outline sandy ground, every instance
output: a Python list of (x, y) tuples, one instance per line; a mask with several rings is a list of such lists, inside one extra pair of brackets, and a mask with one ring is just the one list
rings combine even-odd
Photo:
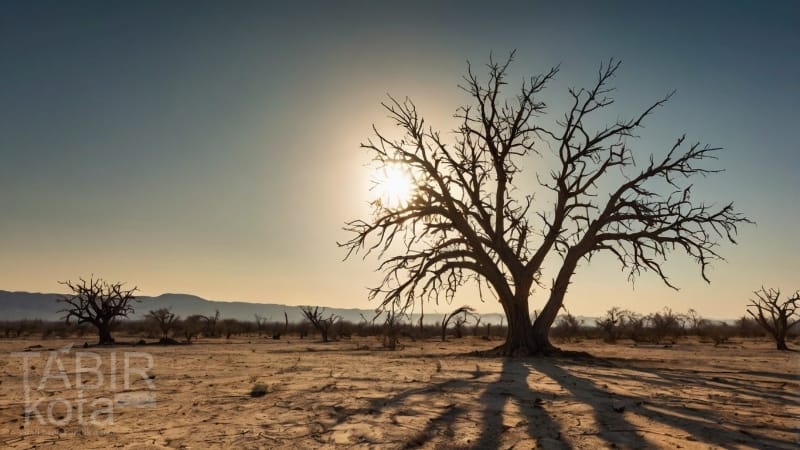
[[(110, 348), (62, 348), (71, 341), (0, 340), (0, 448), (346, 448), (798, 448), (800, 437), (800, 353), (775, 351), (769, 342), (747, 342), (716, 348), (709, 344), (685, 342), (669, 348), (597, 343), (563, 344), (564, 348), (588, 351), (595, 358), (509, 359), (470, 356), (469, 352), (499, 344), (470, 338), (448, 342), (406, 342), (402, 351), (384, 351), (373, 337), (324, 344), (306, 339), (271, 340), (255, 338), (234, 340), (204, 340), (188, 346), (118, 346)], [(81, 358), (83, 388), (76, 389), (76, 354)], [(249, 394), (256, 383), (263, 385), (267, 394), (254, 398)], [(128, 356), (129, 386), (124, 386), (125, 352)], [(25, 366), (28, 370), (29, 399), (26, 413)]]

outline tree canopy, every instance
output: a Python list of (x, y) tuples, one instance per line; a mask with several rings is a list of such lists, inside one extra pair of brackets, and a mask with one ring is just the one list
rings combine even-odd
[[(382, 304), (411, 308), (415, 301), (451, 301), (458, 289), (469, 281), (477, 281), (481, 294), (490, 291), (503, 307), (510, 327), (506, 342), (498, 350), (504, 354), (553, 352), (548, 335), (578, 264), (600, 252), (613, 254), (631, 280), (647, 270), (655, 273), (668, 285), (675, 288), (662, 266), (673, 250), (683, 251), (695, 259), (706, 282), (709, 263), (723, 258), (717, 251), (720, 240), (734, 243), (738, 225), (749, 220), (734, 209), (733, 203), (709, 204), (693, 199), (688, 178), (718, 173), (719, 169), (704, 166), (720, 149), (699, 143), (687, 144), (685, 136), (678, 137), (662, 158), (646, 153), (644, 166), (636, 163), (642, 154), (632, 148), (646, 119), (673, 96), (669, 93), (630, 118), (595, 127), (599, 114), (613, 105), (611, 81), (621, 64), (613, 60), (600, 66), (595, 84), (591, 88), (569, 90), (570, 107), (560, 120), (547, 121), (548, 106), (541, 98), (543, 91), (559, 71), (558, 67), (525, 80), (512, 96), (505, 93), (513, 53), (504, 61), (489, 60), (486, 79), (481, 79), (470, 65), (460, 87), (469, 96), (469, 103), (455, 110), (460, 125), (447, 136), (427, 125), (412, 100), (391, 97), (382, 105), (404, 135), (395, 139), (373, 126), (374, 137), (362, 144), (378, 167), (400, 166), (414, 182), (414, 192), (400, 205), (374, 200), (370, 216), (345, 223), (352, 238), (339, 244), (351, 255), (377, 253), (384, 279), (368, 295)], [(551, 295), (539, 316), (531, 323), (528, 300), (534, 286), (544, 286), (541, 269), (548, 254), (558, 253), (563, 261), (550, 287)], [(538, 201), (534, 192), (522, 192), (519, 180), (536, 180), (542, 189), (552, 192), (553, 202)], [(555, 169), (523, 172), (523, 163), (552, 154), (556, 160)], [(608, 191), (599, 189), (600, 183), (618, 183)], [(612, 173), (622, 173), (619, 183)]]

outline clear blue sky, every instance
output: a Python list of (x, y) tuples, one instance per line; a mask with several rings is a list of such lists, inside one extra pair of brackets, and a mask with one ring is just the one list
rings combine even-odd
[[(561, 113), (566, 87), (591, 82), (599, 63), (611, 57), (622, 59), (616, 112), (624, 118), (675, 88), (678, 95), (655, 115), (642, 134), (641, 152), (659, 152), (678, 135), (725, 148), (718, 162), (727, 172), (699, 182), (698, 195), (709, 201), (732, 201), (759, 225), (742, 229), (739, 246), (721, 248), (729, 262), (714, 265), (711, 286), (703, 283), (691, 261), (679, 257), (667, 266), (682, 290), (674, 293), (652, 275), (641, 278), (633, 290), (612, 260), (600, 258), (579, 269), (566, 306), (576, 314), (599, 315), (614, 304), (648, 313), (668, 304), (681, 312), (691, 307), (710, 317), (740, 317), (751, 291), (763, 285), (799, 289), (800, 155), (796, 136), (800, 98), (800, 2), (366, 2), (242, 2), (0, 1), (0, 290), (60, 291), (57, 281), (92, 274), (138, 285), (143, 293), (186, 292), (214, 299), (367, 307), (365, 286), (375, 283), (375, 259), (345, 261), (335, 242), (344, 238), (342, 223), (367, 212), (369, 170), (358, 144), (370, 136), (370, 125), (387, 126), (379, 104), (387, 94), (412, 97), (432, 124), (448, 130), (453, 110), (466, 99), (456, 87), (468, 59), (480, 65), (493, 50), (498, 55), (517, 48), (512, 81), (561, 63), (562, 71), (551, 89), (553, 113)], [(540, 308), (546, 292), (536, 292), (531, 308)], [(499, 304), (476, 304), (481, 311), (500, 311)], [(476, 302), (468, 289), (456, 302)]]

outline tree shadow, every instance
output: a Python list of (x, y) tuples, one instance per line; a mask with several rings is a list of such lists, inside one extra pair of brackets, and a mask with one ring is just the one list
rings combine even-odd
[[(741, 420), (736, 412), (733, 417), (724, 415), (713, 408), (713, 400), (684, 397), (684, 387), (714, 388), (726, 395), (746, 395), (763, 399), (776, 397), (772, 392), (739, 383), (724, 383), (720, 377), (705, 379), (694, 371), (669, 368), (649, 367), (639, 364), (634, 360), (618, 360), (609, 366), (611, 370), (595, 373), (592, 379), (582, 376), (578, 370), (583, 366), (596, 369), (599, 361), (591, 361), (583, 359), (565, 360), (533, 359), (518, 363), (545, 375), (560, 384), (575, 401), (590, 405), (594, 412), (594, 419), (599, 429), (597, 435), (609, 445), (619, 445), (621, 433), (625, 433), (625, 440), (632, 448), (642, 448), (651, 446), (643, 437), (647, 430), (630, 422), (625, 416), (626, 411), (644, 418), (646, 422), (669, 427), (684, 432), (684, 436), (670, 436), (679, 440), (699, 441), (727, 448), (744, 445), (775, 448), (796, 448), (797, 442), (789, 438), (784, 439), (770, 434), (768, 430), (754, 430), (751, 423)], [(625, 381), (639, 384), (641, 393), (612, 391), (607, 385)], [(781, 431), (797, 438), (796, 430), (777, 427), (772, 427), (772, 431)], [(690, 405), (693, 401), (698, 406)], [(612, 363), (606, 359), (605, 364)]]
[[(508, 428), (518, 426), (527, 426), (528, 435), (536, 441), (537, 447), (552, 448), (557, 447), (559, 442), (561, 447), (570, 448), (566, 443), (561, 442), (561, 433), (553, 430), (558, 430), (558, 425), (550, 415), (542, 407), (545, 395), (532, 389), (528, 383), (528, 379), (531, 372), (529, 366), (516, 359), (505, 359), (503, 363), (500, 378), (488, 386), (480, 396), (480, 403), (483, 407), (481, 436), (475, 446), (476, 449), (500, 449), (501, 436)], [(515, 425), (504, 424), (504, 411), (510, 402), (515, 403), (524, 417), (524, 421)]]
[[(704, 444), (726, 448), (749, 446), (755, 448), (797, 448), (798, 429), (792, 428), (794, 413), (771, 410), (772, 417), (759, 417), (757, 422), (747, 412), (747, 406), (759, 399), (779, 408), (783, 404), (800, 408), (800, 396), (796, 395), (798, 383), (781, 373), (716, 370), (705, 372), (691, 368), (666, 367), (647, 360), (608, 358), (504, 358), (499, 372), (452, 370), (423, 385), (397, 392), (388, 397), (373, 397), (354, 408), (338, 408), (336, 422), (368, 420), (375, 423), (393, 421), (396, 415), (426, 418), (426, 422), (417, 421), (403, 441), (406, 448), (423, 447), (444, 444), (448, 448), (459, 448), (456, 443), (469, 448), (492, 449), (534, 445), (545, 448), (599, 447), (614, 448), (648, 448), (658, 445)], [(473, 441), (466, 441), (458, 432), (474, 425), (478, 427)], [(746, 384), (748, 377), (762, 377), (756, 385)], [(756, 413), (763, 414), (765, 409), (761, 406)]]

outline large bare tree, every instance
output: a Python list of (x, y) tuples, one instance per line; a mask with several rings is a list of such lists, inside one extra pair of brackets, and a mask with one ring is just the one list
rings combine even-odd
[[(631, 118), (596, 127), (612, 103), (610, 82), (620, 65), (613, 60), (601, 65), (592, 88), (569, 90), (571, 104), (562, 120), (546, 121), (547, 105), (539, 97), (558, 71), (558, 67), (524, 81), (513, 96), (503, 94), (513, 53), (505, 62), (489, 61), (486, 80), (479, 79), (470, 66), (460, 86), (469, 97), (469, 104), (456, 109), (460, 124), (449, 139), (427, 125), (412, 101), (390, 98), (383, 106), (404, 135), (395, 139), (373, 126), (375, 136), (363, 144), (378, 167), (402, 166), (413, 179), (415, 189), (412, 198), (397, 204), (375, 200), (369, 217), (348, 222), (345, 227), (352, 237), (339, 245), (347, 249), (347, 255), (377, 252), (384, 277), (378, 286), (370, 290), (370, 298), (408, 308), (419, 301), (450, 301), (458, 289), (467, 282), (476, 281), (482, 297), (488, 289), (499, 301), (509, 322), (506, 342), (496, 350), (503, 355), (555, 352), (547, 337), (578, 264), (603, 251), (614, 254), (631, 279), (645, 271), (655, 271), (667, 285), (674, 287), (661, 267), (671, 250), (683, 250), (698, 262), (704, 280), (709, 263), (722, 257), (717, 253), (719, 240), (734, 242), (737, 225), (748, 220), (733, 209), (733, 204), (710, 205), (691, 199), (688, 178), (716, 173), (700, 164), (715, 159), (716, 148), (698, 144), (686, 145), (682, 136), (659, 158), (645, 154), (646, 165), (636, 165), (631, 144), (646, 118), (669, 99), (671, 94), (653, 103)], [(529, 297), (535, 286), (543, 286), (542, 271), (546, 257), (557, 252), (563, 261), (552, 282), (549, 299), (533, 324), (529, 317)], [(542, 185), (539, 191), (552, 192), (552, 201), (534, 201), (534, 191), (521, 192), (522, 162), (531, 163), (531, 157), (554, 155), (556, 168), (524, 176)], [(624, 176), (609, 190), (598, 187), (614, 183), (620, 172)]]
[(765, 331), (769, 333), (774, 339), (778, 350), (789, 350), (786, 342), (786, 338), (790, 330), (800, 322), (800, 291), (796, 291), (781, 302), (781, 293), (779, 289), (770, 288), (768, 289), (763, 287), (759, 290), (754, 292), (756, 298), (750, 300), (747, 311)]
[(111, 329), (116, 320), (121, 317), (125, 317), (134, 312), (133, 303), (135, 299), (134, 293), (138, 288), (125, 289), (122, 282), (109, 283), (102, 279), (91, 277), (88, 281), (80, 277), (78, 282), (69, 281), (60, 282), (71, 290), (72, 294), (62, 296), (56, 300), (66, 304), (66, 308), (60, 311), (66, 313), (64, 317), (68, 324), (73, 317), (80, 324), (88, 323), (96, 327), (99, 334), (99, 344), (113, 344), (114, 340), (111, 335)]

